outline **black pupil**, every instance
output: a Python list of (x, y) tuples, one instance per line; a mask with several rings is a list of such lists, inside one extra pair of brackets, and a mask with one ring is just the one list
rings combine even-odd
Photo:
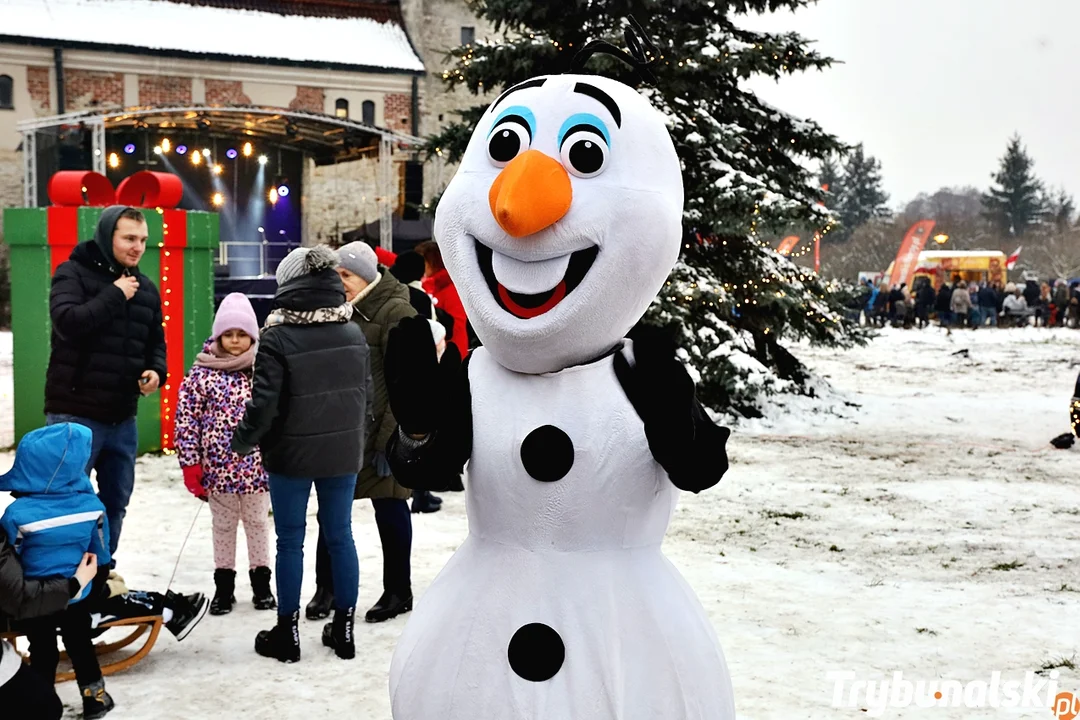
[(503, 129), (496, 132), (492, 137), (489, 143), (489, 153), (491, 158), (498, 162), (508, 162), (517, 156), (521, 147), (521, 141), (519, 135), (510, 129)]
[(600, 170), (604, 162), (604, 156), (603, 152), (598, 144), (589, 140), (578, 140), (572, 146), (569, 153), (569, 159), (572, 166), (583, 174), (590, 174)]

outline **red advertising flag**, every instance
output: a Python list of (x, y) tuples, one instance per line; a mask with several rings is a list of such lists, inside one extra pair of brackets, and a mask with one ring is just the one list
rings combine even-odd
[(932, 220), (921, 220), (913, 225), (906, 234), (902, 242), (893, 265), (892, 273), (889, 279), (889, 284), (894, 287), (902, 283), (910, 284), (917, 266), (920, 253), (922, 252), (936, 222)]
[(1006, 261), (1006, 270), (1013, 270), (1018, 261), (1022, 248), (1020, 245), (1011, 255), (1009, 255)]
[(799, 243), (800, 239), (799, 236), (793, 235), (784, 238), (778, 247), (777, 252), (782, 255), (789, 255), (794, 248)]

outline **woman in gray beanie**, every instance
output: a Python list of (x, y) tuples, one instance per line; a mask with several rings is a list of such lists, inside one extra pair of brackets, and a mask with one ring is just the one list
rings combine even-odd
[[(363, 466), (357, 482), (356, 498), (371, 498), (383, 550), (383, 594), (365, 616), (367, 623), (382, 622), (410, 610), (412, 606), (410, 555), (412, 536), (411, 514), (407, 501), (412, 492), (398, 484), (392, 475), (385, 457), (386, 445), (398, 424), (390, 411), (384, 373), (384, 355), (390, 330), (403, 318), (415, 316), (407, 287), (388, 272), (381, 272), (374, 250), (364, 242), (353, 242), (338, 250), (340, 264), (337, 270), (344, 284), (346, 296), (354, 310), (352, 320), (363, 332), (369, 344), (374, 395), (372, 423), (367, 434)], [(320, 535), (317, 575), (318, 591), (306, 611), (309, 618), (318, 617), (329, 604), (329, 587), (337, 585), (336, 570), (330, 562)], [(333, 573), (333, 584), (327, 577)]]
[(279, 602), (278, 623), (272, 630), (259, 632), (254, 645), (258, 654), (293, 663), (300, 659), (298, 626), (307, 504), (313, 484), (318, 496), (318, 515), (334, 576), (335, 617), (323, 630), (322, 642), (343, 659), (354, 658), (353, 622), (359, 582), (357, 557), (351, 529), (351, 501), (364, 454), (364, 438), (368, 403), (369, 351), (362, 331), (351, 321), (353, 306), (346, 302), (344, 287), (335, 269), (338, 257), (328, 247), (296, 248), (277, 267), (278, 287), (271, 312), (262, 331), (254, 368), (252, 398), (233, 436), (232, 449), (243, 456), (260, 446), (268, 475), (277, 541), (276, 577)]

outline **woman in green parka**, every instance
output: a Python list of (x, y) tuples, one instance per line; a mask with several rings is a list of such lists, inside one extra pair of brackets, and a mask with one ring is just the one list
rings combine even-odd
[[(385, 454), (386, 445), (398, 425), (390, 410), (384, 374), (384, 359), (389, 331), (403, 318), (417, 315), (411, 304), (408, 288), (388, 272), (381, 272), (373, 249), (364, 242), (352, 242), (340, 248), (338, 272), (346, 289), (346, 299), (354, 305), (353, 319), (363, 330), (370, 348), (371, 370), (374, 391), (373, 416), (368, 428), (363, 467), (358, 477), (355, 498), (371, 498), (383, 551), (383, 594), (365, 616), (367, 623), (382, 622), (412, 609), (410, 557), (412, 536), (411, 515), (407, 501), (412, 492), (397, 483), (391, 473)], [(320, 534), (316, 568), (317, 592), (305, 610), (308, 619), (318, 619), (329, 614), (333, 604), (332, 579), (328, 554)]]

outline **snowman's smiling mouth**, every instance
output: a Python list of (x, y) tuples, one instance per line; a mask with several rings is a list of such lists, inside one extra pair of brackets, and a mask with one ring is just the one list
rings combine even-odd
[(496, 276), (493, 266), (493, 250), (479, 241), (475, 241), (476, 252), (481, 271), (490, 290), (496, 301), (505, 311), (521, 319), (530, 319), (541, 315), (551, 310), (577, 287), (578, 287), (593, 264), (598, 254), (599, 248), (595, 245), (589, 248), (571, 253), (567, 269), (562, 279), (553, 288), (539, 293), (529, 294), (513, 292), (500, 283)]

